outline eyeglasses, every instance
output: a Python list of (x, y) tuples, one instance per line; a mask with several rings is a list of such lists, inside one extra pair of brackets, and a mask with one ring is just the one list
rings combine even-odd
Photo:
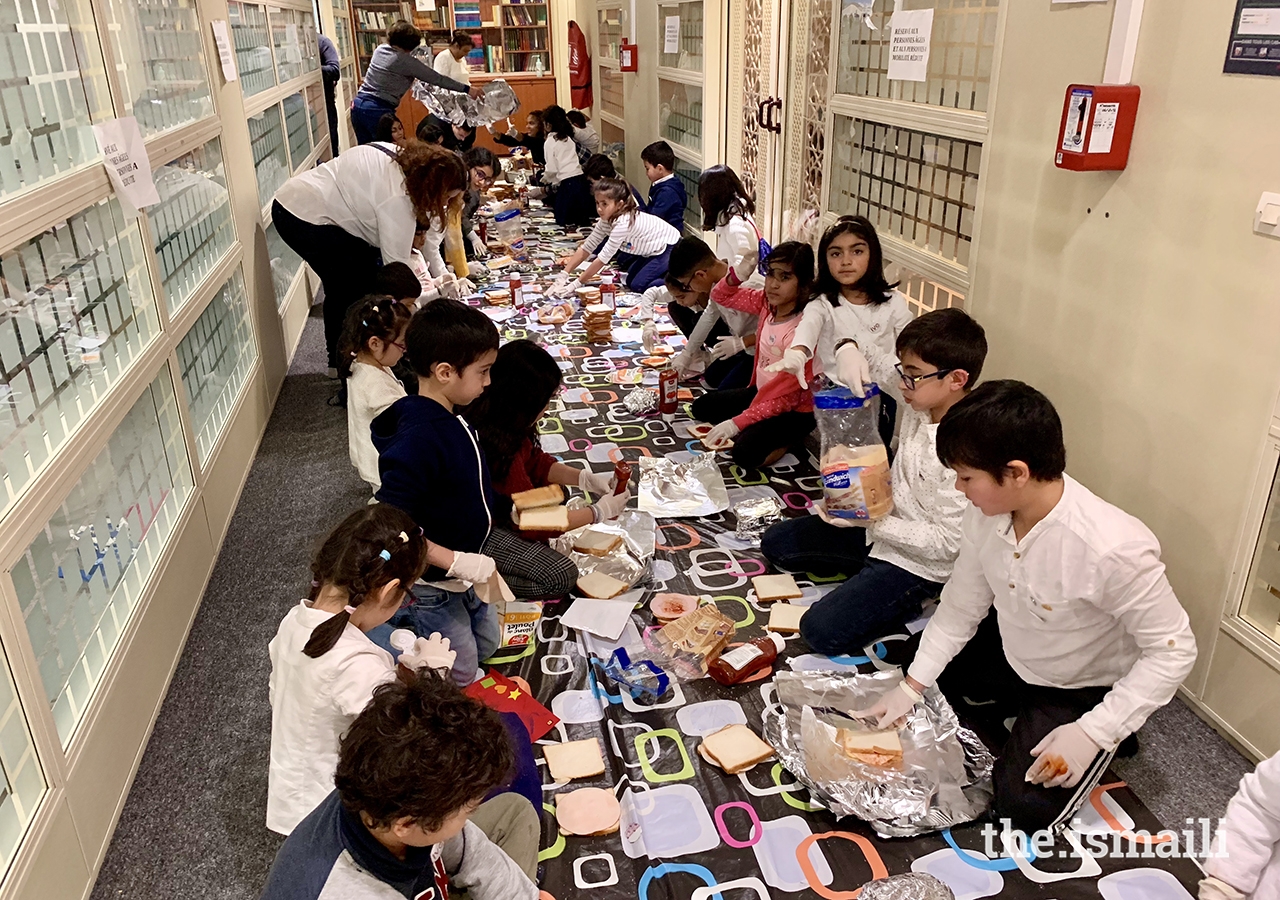
[(937, 371), (923, 375), (914, 376), (906, 374), (900, 364), (895, 364), (895, 368), (900, 378), (903, 387), (908, 390), (915, 390), (920, 382), (932, 378), (941, 378), (957, 370), (954, 368), (941, 369)]
[(678, 288), (681, 292), (688, 293), (692, 292), (693, 290), (689, 283), (682, 282), (676, 279), (675, 277), (668, 274), (667, 279), (668, 283)]
[(407, 348), (406, 344), (402, 341), (389, 341), (390, 345), (395, 347), (403, 353), (407, 353)]

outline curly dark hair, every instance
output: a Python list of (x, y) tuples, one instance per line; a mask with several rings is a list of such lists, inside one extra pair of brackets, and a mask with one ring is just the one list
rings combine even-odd
[(449, 679), (426, 669), (377, 687), (367, 708), (357, 717), (341, 740), (335, 784), (344, 807), (354, 815), (365, 814), (375, 827), (386, 827), (406, 816), (425, 831), (437, 831), (454, 813), (483, 798), (493, 787), (506, 783), (513, 771), (514, 757), (506, 730), (496, 712), (463, 694)]
[(509, 342), (500, 348), (490, 372), (491, 384), (481, 396), (468, 407), (464, 415), (477, 431), (493, 480), (502, 482), (509, 474), (513, 460), (526, 440), (538, 444), (537, 422), (563, 380), (561, 370), (547, 351), (531, 341), (522, 339)]
[(468, 171), (461, 157), (454, 152), (417, 140), (408, 140), (397, 153), (396, 159), (404, 174), (406, 190), (410, 198), (419, 221), (428, 225), (435, 220), (445, 221), (449, 194), (454, 191), (465, 191), (467, 187)]

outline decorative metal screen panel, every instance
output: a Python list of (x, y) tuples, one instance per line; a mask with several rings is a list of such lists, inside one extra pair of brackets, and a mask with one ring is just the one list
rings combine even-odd
[(601, 109), (614, 115), (621, 117), (625, 115), (623, 87), (623, 80), (620, 72), (604, 65), (598, 67)]
[(248, 97), (274, 86), (276, 82), (266, 10), (261, 5), (231, 0), (228, 4), (228, 14), (236, 56), (237, 68), (243, 96)]
[(290, 169), (286, 150), (284, 130), (279, 106), (273, 105), (248, 120), (260, 205), (266, 206), (279, 188), (290, 176)]
[(870, 16), (876, 30), (868, 29), (855, 7), (845, 4), (841, 18), (836, 93), (887, 98), (966, 110), (985, 111), (988, 105), (1000, 0), (899, 0), (895, 9), (935, 8), (926, 82), (916, 82), (887, 79), (891, 10), (886, 10), (887, 4), (876, 4)]
[(764, 67), (768, 64), (764, 56), (764, 0), (743, 0), (740, 26), (743, 43), (743, 71), (742, 80), (743, 120), (741, 154), (741, 169), (738, 173), (748, 193), (759, 199), (758, 180), (767, 164), (762, 147), (763, 136), (756, 114), (760, 102), (766, 98)]
[(899, 282), (897, 289), (906, 297), (908, 306), (915, 316), (938, 309), (953, 307), (964, 308), (965, 295), (925, 276), (912, 271), (903, 265), (886, 259), (885, 264), (886, 277), (890, 283)]
[(834, 118), (829, 208), (833, 213), (866, 215), (882, 234), (888, 234), (967, 267), (982, 145), (836, 114)]
[(681, 69), (697, 72), (703, 72), (704, 35), (703, 24), (703, 2), (691, 2), (658, 6), (658, 44), (665, 52), (665, 25), (668, 17), (679, 16), (678, 49), (675, 53), (659, 52), (658, 66)]
[(286, 96), (282, 99), (291, 163), (291, 169), (295, 170), (300, 167), (309, 155), (312, 148), (311, 139), (311, 128), (305, 96), (303, 92)]
[(826, 150), (826, 113), (831, 87), (829, 50), (833, 23), (833, 4), (828, 0), (792, 0), (790, 75), (787, 92), (785, 145), (802, 155), (801, 165), (784, 167), (783, 209), (785, 236), (789, 224), (806, 211), (821, 211)]
[(703, 112), (702, 100), (703, 92), (701, 87), (658, 78), (659, 105), (659, 131), (663, 138), (701, 154), (702, 150)]

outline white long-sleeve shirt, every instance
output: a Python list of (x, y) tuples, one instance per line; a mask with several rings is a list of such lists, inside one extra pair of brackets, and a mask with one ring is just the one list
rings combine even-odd
[(1006, 658), (1016, 673), (1029, 684), (1065, 688), (1112, 686), (1101, 702), (1078, 720), (1085, 732), (1104, 749), (1113, 749), (1125, 737), (1138, 729), (1152, 712), (1167, 703), (1190, 671), (1196, 658), (1196, 645), (1187, 616), (1167, 580), (1157, 539), (1142, 522), (1098, 497), (1069, 476), (1064, 476), (1064, 492), (1056, 507), (1018, 542), (1010, 514), (986, 517), (974, 506), (963, 515), (961, 548), (938, 609), (926, 627), (909, 676), (930, 685), (971, 637), (994, 603)]
[(433, 66), (434, 70), (442, 75), (469, 86), (471, 82), (471, 74), (470, 67), (462, 60), (455, 59), (450, 49), (446, 48), (435, 56)]
[(549, 184), (557, 185), (566, 179), (582, 175), (583, 171), (577, 155), (575, 142), (570, 138), (561, 138), (554, 135), (548, 135), (544, 143), (545, 163), (544, 178)]
[(717, 258), (724, 260), (735, 272), (739, 281), (745, 288), (763, 288), (763, 277), (759, 273), (759, 234), (751, 217), (733, 216), (726, 224), (717, 226), (714, 231), (716, 239), (716, 252)]
[(1280, 753), (1260, 762), (1254, 771), (1242, 777), (1238, 791), (1231, 799), (1214, 839), (1212, 853), (1204, 862), (1205, 871), (1243, 892), (1252, 900), (1280, 900)]
[(680, 234), (666, 221), (642, 211), (623, 213), (611, 222), (602, 218), (597, 219), (592, 230), (581, 246), (589, 254), (600, 248), (595, 259), (603, 264), (608, 264), (619, 250), (640, 257), (651, 257), (660, 255), (666, 248), (680, 240)]
[[(384, 264), (409, 261), (417, 220), (412, 204), (405, 187), (403, 172), (395, 159), (372, 144), (352, 148), (332, 160), (290, 178), (276, 193), (274, 199), (299, 219), (315, 225), (332, 224), (380, 249)], [(395, 145), (383, 144), (393, 150)]]
[(867, 538), (872, 544), (869, 555), (934, 582), (945, 582), (950, 576), (961, 542), (961, 523), (968, 501), (955, 487), (955, 473), (940, 462), (936, 450), (937, 425), (930, 422), (930, 415), (906, 407), (903, 414), (898, 447), (891, 469), (894, 508), (891, 514), (867, 523)]
[[(899, 291), (892, 291), (889, 300), (877, 304), (855, 305), (842, 297), (834, 308), (824, 294), (816, 297), (805, 307), (791, 346), (802, 346), (814, 352), (824, 371), (833, 376), (837, 371), (835, 359), (835, 343), (846, 338), (855, 339), (870, 363), (874, 353), (883, 356), (889, 372), (897, 361), (896, 340), (902, 330), (913, 318), (904, 296)], [(897, 376), (884, 378), (883, 369), (879, 372), (873, 363), (873, 372), (879, 385), (897, 399), (902, 400)]]
[(333, 790), (341, 736), (371, 699), (375, 687), (395, 679), (395, 664), (390, 654), (373, 643), (361, 630), (348, 623), (333, 648), (314, 660), (302, 652), (314, 628), (330, 619), (332, 613), (312, 608), (305, 599), (287, 613), (269, 647), (272, 669), (268, 686), (272, 718), (266, 827), (286, 836)]
[(374, 494), (381, 488), (377, 451), (372, 444), (370, 426), (373, 419), (406, 393), (404, 386), (388, 368), (357, 361), (352, 365), (348, 383), (348, 439), (350, 459), (362, 479), (372, 486)]

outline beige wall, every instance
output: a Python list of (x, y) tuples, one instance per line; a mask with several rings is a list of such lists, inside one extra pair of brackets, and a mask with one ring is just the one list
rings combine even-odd
[[(1077, 173), (1056, 169), (1052, 159), (1066, 85), (1101, 81), (1112, 6), (1052, 7), (1047, 0), (1009, 2), (988, 156), (971, 309), (986, 327), (992, 348), (987, 377), (1019, 377), (1047, 393), (1065, 419), (1069, 472), (1102, 496), (1142, 518), (1158, 534), (1174, 587), (1191, 618), (1202, 652), (1186, 688), (1203, 693), (1238, 540), (1280, 381), (1280, 241), (1252, 234), (1252, 216), (1260, 191), (1280, 189), (1280, 79), (1221, 74), (1233, 4), (1170, 0), (1147, 3), (1132, 81), (1143, 89), (1129, 167), (1119, 173)], [(1240, 732), (1265, 753), (1280, 748), (1274, 733), (1257, 737)]]

